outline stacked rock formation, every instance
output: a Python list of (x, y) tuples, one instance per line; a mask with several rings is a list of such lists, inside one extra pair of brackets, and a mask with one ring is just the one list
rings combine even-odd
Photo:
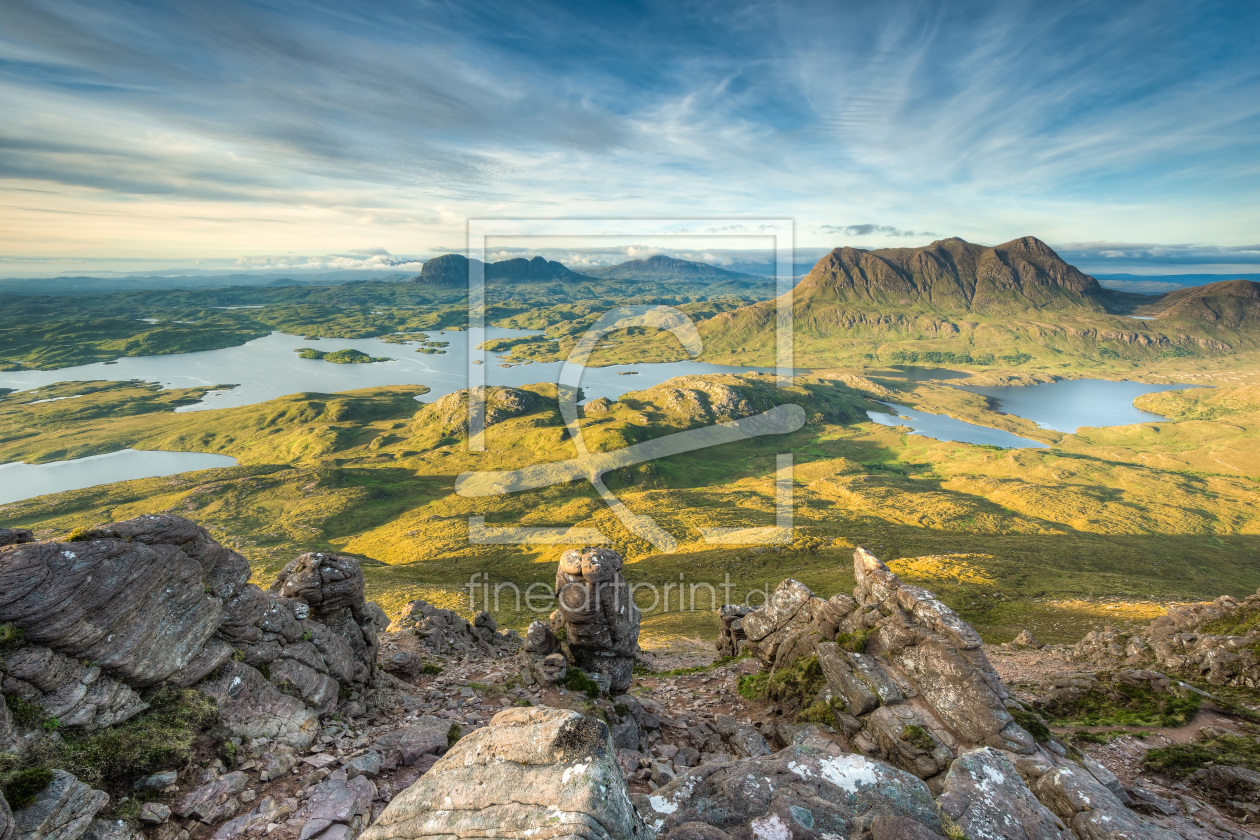
[(720, 610), (721, 627), (719, 633), (719, 638), (716, 646), (719, 656), (729, 658), (740, 655), (747, 645), (747, 637), (742, 625), (742, 619), (751, 612), (752, 608), (746, 605), (727, 604), (722, 606)]
[(522, 676), (527, 684), (536, 683), (553, 684), (564, 679), (567, 673), (567, 659), (562, 651), (562, 646), (548, 623), (534, 620), (528, 628), (521, 654), (524, 661)]
[(243, 738), (275, 738), (294, 747), (307, 747), (315, 735), (319, 716), (335, 709), (344, 690), (353, 696), (367, 690), (375, 679), (376, 635), (387, 623), (380, 609), (364, 600), (362, 574), (356, 559), (329, 554), (304, 554), (289, 564), (268, 593), (249, 583), (250, 571), (245, 557), (216, 543), (200, 525), (176, 516), (158, 514), (97, 527), (66, 543), (12, 539), (0, 552), (0, 620), (20, 629), (23, 643), (5, 655), (3, 690), (40, 706), (64, 726), (90, 727), (116, 724), (145, 709), (135, 690), (163, 682), (180, 687), (195, 686), (216, 699), (226, 733)]
[(622, 694), (632, 685), (632, 668), (639, 649), (640, 614), (633, 602), (630, 589), (621, 573), (623, 559), (617, 552), (607, 549), (589, 548), (569, 550), (561, 556), (556, 578), (556, 595), (559, 607), (552, 615), (552, 626), (558, 637), (562, 628), (574, 664), (586, 672), (609, 693)]
[(1224, 595), (1211, 602), (1169, 608), (1166, 615), (1158, 617), (1148, 626), (1139, 630), (1122, 630), (1112, 627), (1090, 632), (1077, 644), (1068, 648), (1067, 653), (1070, 659), (1098, 670), (1159, 668), (1162, 672), (1204, 679), (1215, 685), (1260, 688), (1260, 659), (1255, 652), (1260, 644), (1260, 596), (1260, 592), (1241, 600)]
[(764, 606), (741, 617), (750, 649), (772, 671), (788, 667), (803, 656), (816, 656), (828, 685), (820, 699), (835, 709), (837, 723), (860, 753), (884, 760), (923, 779), (939, 792), (950, 764), (964, 750), (986, 746), (1025, 755), (1034, 751), (1034, 739), (1015, 721), (1006, 704), (1017, 708), (981, 649), (981, 639), (972, 628), (927, 590), (905, 584), (874, 555), (860, 548), (855, 553), (855, 596), (841, 594), (824, 601), (796, 580), (785, 580), (769, 597)]

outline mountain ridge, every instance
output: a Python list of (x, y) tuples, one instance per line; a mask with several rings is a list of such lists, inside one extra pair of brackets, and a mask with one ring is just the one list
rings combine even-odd
[(428, 260), (422, 267), (421, 273), (408, 281), (415, 284), (452, 288), (466, 286), (470, 262), (484, 265), (484, 276), (487, 281), (504, 280), (516, 282), (590, 281), (592, 277), (574, 272), (559, 262), (550, 261), (538, 256), (531, 259), (517, 258), (488, 263), (472, 260), (461, 254), (446, 254)]
[(954, 237), (940, 240), (919, 248), (861, 249), (840, 246), (822, 258), (792, 291), (793, 299), (800, 302), (867, 304), (897, 306), (916, 305), (935, 310), (973, 312), (1020, 309), (1081, 308), (1101, 312), (1109, 310), (1107, 291), (1092, 277), (1074, 268), (1038, 238), (1027, 236), (989, 248)]
[(681, 259), (662, 255), (655, 255), (648, 258), (630, 260), (616, 265), (584, 270), (585, 274), (598, 278), (619, 279), (636, 279), (646, 277), (663, 280), (686, 280), (690, 279), (713, 280), (731, 280), (764, 283), (766, 278), (728, 270), (706, 263)]

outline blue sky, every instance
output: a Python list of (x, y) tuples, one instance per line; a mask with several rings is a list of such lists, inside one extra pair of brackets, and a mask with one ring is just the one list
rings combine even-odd
[[(1235, 271), (1260, 262), (1260, 4), (1253, 2), (1036, 2), (624, 3), (155, 3), (6, 0), (0, 22), (0, 274), (228, 266), (383, 267), (462, 247), (469, 217), (791, 217), (801, 248), (908, 246), (952, 235), (990, 244), (1036, 234), (1094, 271)], [(680, 244), (678, 253), (740, 245), (713, 241)]]

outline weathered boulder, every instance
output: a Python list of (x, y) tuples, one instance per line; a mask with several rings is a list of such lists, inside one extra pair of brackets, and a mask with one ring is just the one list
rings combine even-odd
[(372, 748), (383, 755), (387, 761), (391, 756), (404, 766), (412, 766), (424, 755), (440, 755), (448, 749), (452, 728), (451, 721), (425, 715), (412, 725), (387, 733), (373, 742)]
[(865, 715), (875, 710), (880, 704), (880, 698), (873, 688), (853, 669), (851, 660), (838, 647), (834, 642), (823, 642), (816, 647), (818, 660), (832, 693), (843, 701), (846, 711), (855, 716)]
[(952, 764), (944, 781), (944, 791), (937, 801), (941, 810), (961, 828), (966, 836), (975, 840), (1073, 840), (1073, 836), (1064, 823), (1037, 800), (1009, 760), (1001, 753), (986, 747), (962, 754)]
[[(1026, 755), (1035, 749), (1034, 739), (1015, 721), (1005, 706), (1010, 696), (984, 654), (978, 634), (952, 610), (924, 588), (905, 584), (874, 555), (859, 547), (854, 554), (855, 589), (853, 598), (841, 593), (824, 602), (797, 580), (784, 580), (767, 599), (766, 605), (739, 618), (751, 649), (772, 673), (809, 654), (815, 656), (828, 685), (818, 700), (830, 703), (836, 724), (862, 754), (880, 758), (932, 782), (935, 791), (943, 779), (942, 773), (959, 751), (983, 745)], [(786, 714), (796, 710), (798, 699), (782, 705)]]
[[(272, 584), (272, 594), (308, 605), (312, 617), (346, 642), (355, 660), (363, 664), (369, 672), (374, 665), (379, 648), (377, 633), (377, 613), (370, 609), (365, 599), (363, 575), (358, 558), (317, 552), (301, 555), (286, 565)], [(354, 681), (370, 682), (370, 673)]]
[(1028, 647), (1039, 649), (1041, 645), (1033, 634), (1029, 630), (1025, 629), (1018, 634), (1012, 642), (1013, 645)]
[(0, 528), (0, 547), (29, 543), (35, 541), (34, 535), (30, 530), (24, 529), (18, 529)]
[(170, 807), (164, 803), (153, 801), (142, 803), (138, 817), (138, 821), (146, 825), (160, 825), (170, 818), (172, 811)]
[(82, 840), (145, 840), (144, 835), (129, 825), (126, 821), (117, 819), (111, 820), (93, 819), (82, 836)]
[(52, 780), (46, 788), (38, 794), (32, 804), (13, 813), (13, 840), (77, 840), (84, 835), (98, 812), (109, 803), (109, 795), (84, 784), (72, 775), (61, 770), (54, 770)]
[(0, 796), (0, 840), (11, 840), (15, 829), (12, 813), (7, 801), (1, 793)]
[(904, 817), (887, 815), (877, 817), (872, 821), (870, 829), (871, 840), (946, 840), (943, 836), (917, 822)]
[(304, 821), (298, 840), (321, 838), (327, 840), (351, 840), (359, 835), (371, 820), (371, 804), (377, 793), (376, 785), (362, 774), (347, 780), (329, 780), (316, 785), (308, 799), (294, 815), (294, 819)]
[(539, 620), (534, 620), (527, 629), (522, 651), (532, 656), (545, 657), (554, 653), (561, 652), (561, 646), (549, 623)]
[(363, 836), (364, 840), (415, 840), (419, 838), (581, 838), (585, 840), (648, 840), (651, 836), (629, 800), (607, 727), (602, 722), (564, 709), (512, 708), (495, 715), (490, 725), (465, 736), (416, 783), (395, 798)]
[(99, 663), (106, 672), (134, 687), (156, 684), (178, 672), (195, 659), (216, 632), (223, 613), (222, 600), (207, 593), (204, 568), (174, 545), (149, 545), (116, 537), (71, 543), (28, 543), (0, 552), (0, 619), (22, 627), (26, 642), (46, 646), (72, 658)]
[[(825, 602), (815, 596), (807, 586), (792, 579), (786, 579), (768, 596), (765, 604), (741, 617), (741, 627), (747, 639), (749, 648), (760, 661), (769, 666), (784, 667), (796, 657), (809, 653), (809, 646), (796, 644), (802, 635), (817, 628), (811, 627), (818, 611)], [(784, 647), (792, 652), (781, 656), (779, 647)]]
[[(204, 528), (178, 516), (152, 515), (94, 527), (67, 543), (24, 542), (6, 547), (0, 557), (0, 620), (22, 628), (24, 645), (8, 654), (4, 689), (40, 705), (67, 726), (108, 726), (125, 720), (146, 708), (134, 690), (162, 682), (186, 688), (228, 670), (243, 675), (232, 659), (266, 671), (321, 712), (332, 711), (343, 686), (371, 684), (375, 674), (376, 629), (384, 623), (380, 609), (365, 602), (358, 560), (337, 555), (304, 554), (285, 568), (273, 594), (248, 583), (250, 571), (245, 558), (215, 542)], [(210, 691), (223, 694), (222, 680), (214, 678)]]
[(632, 668), (638, 649), (640, 614), (632, 599), (630, 590), (621, 572), (623, 561), (618, 552), (600, 548), (567, 551), (561, 556), (556, 578), (557, 618), (566, 630), (567, 643), (575, 664), (589, 674), (607, 679), (609, 693), (623, 694), (632, 684)]
[(733, 762), (705, 764), (682, 773), (650, 796), (651, 818), (661, 840), (699, 837), (724, 838), (857, 837), (880, 816), (901, 816), (940, 834), (942, 824), (930, 792), (923, 782), (907, 773), (861, 756), (848, 754), (814, 727), (806, 727), (793, 745), (772, 755)]
[(923, 779), (930, 779), (948, 768), (955, 755), (948, 744), (954, 740), (947, 732), (934, 725), (907, 704), (879, 707), (865, 719), (863, 733), (875, 741), (877, 754), (886, 761)]
[(248, 739), (267, 738), (297, 749), (308, 748), (318, 733), (319, 723), (318, 716), (299, 699), (281, 692), (256, 669), (241, 662), (229, 661), (220, 670), (215, 678), (201, 682), (197, 688), (215, 699), (218, 705), (221, 724), (230, 734)]
[(742, 618), (752, 612), (752, 608), (746, 605), (738, 604), (725, 604), (720, 609), (721, 626), (716, 648), (720, 657), (733, 657), (739, 655), (745, 646), (747, 637), (742, 625)]
[(522, 677), (526, 684), (553, 684), (564, 679), (567, 673), (568, 663), (561, 646), (549, 623), (537, 619), (529, 626), (521, 651), (518, 655), (521, 661)]
[(1254, 618), (1260, 608), (1259, 592), (1241, 600), (1226, 595), (1213, 601), (1169, 607), (1167, 614), (1157, 618), (1146, 628), (1136, 629), (1109, 627), (1088, 633), (1080, 642), (1068, 649), (1068, 658), (1099, 671), (1157, 669), (1165, 673), (1205, 679), (1215, 685), (1260, 688), (1260, 658), (1254, 652), (1260, 641), (1260, 624)]
[(1039, 801), (1071, 828), (1073, 833), (1082, 840), (1178, 840), (1178, 835), (1142, 818), (1128, 808), (1103, 784), (1081, 765), (1067, 762), (1058, 763), (1044, 754), (1017, 759), (1015, 766)]
[(244, 791), (250, 782), (249, 777), (244, 772), (234, 771), (211, 781), (191, 791), (182, 797), (171, 810), (180, 817), (195, 819), (207, 824), (211, 824), (235, 817), (243, 807), (238, 795)]

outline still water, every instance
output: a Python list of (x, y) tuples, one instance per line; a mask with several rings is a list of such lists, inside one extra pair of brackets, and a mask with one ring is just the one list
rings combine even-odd
[[(184, 388), (224, 384), (238, 387), (209, 393), (201, 402), (178, 410), (189, 411), (250, 405), (297, 392), (331, 393), (377, 386), (423, 384), (432, 390), (418, 399), (427, 403), (467, 386), (469, 332), (430, 331), (430, 339), (450, 342), (443, 354), (417, 354), (415, 345), (390, 344), (378, 339), (323, 339), (311, 341), (277, 332), (239, 346), (210, 351), (158, 356), (124, 357), (111, 364), (100, 363), (47, 371), (0, 372), (0, 387), (22, 391), (58, 382), (105, 380), (137, 380), (160, 383), (165, 388)], [(586, 368), (582, 381), (585, 397), (616, 399), (628, 391), (647, 389), (676, 376), (714, 373), (769, 372), (764, 368), (721, 366), (699, 361)], [(484, 370), (487, 384), (512, 386), (557, 381), (562, 363), (537, 363), (502, 367), (498, 356), (485, 352)], [(390, 362), (343, 365), (299, 357), (295, 350), (310, 348), (332, 351), (350, 347), (372, 356), (390, 358)], [(537, 335), (537, 331), (490, 328), (472, 333), (473, 344), (489, 339)], [(639, 375), (620, 375), (631, 370)]]
[(238, 462), (229, 456), (201, 453), (156, 451), (140, 451), (128, 449), (107, 454), (44, 464), (13, 463), (0, 465), (0, 505), (51, 493), (81, 489), (98, 485), (143, 478), (167, 476), (185, 472), (233, 466)]
[(1136, 382), (1081, 379), (1025, 386), (955, 386), (965, 390), (995, 399), (997, 411), (1033, 420), (1041, 427), (1067, 433), (1075, 433), (1079, 428), (1117, 426), (1165, 420), (1163, 416), (1137, 409), (1133, 404), (1134, 399), (1148, 393), (1191, 388), (1197, 386), (1181, 384), (1157, 385)]
[(1046, 448), (1047, 444), (1015, 435), (1005, 431), (969, 423), (946, 416), (920, 411), (880, 401), (896, 413), (892, 415), (874, 411), (867, 411), (868, 417), (874, 422), (887, 426), (901, 426), (913, 428), (912, 434), (943, 441), (995, 446), (1003, 448)]

